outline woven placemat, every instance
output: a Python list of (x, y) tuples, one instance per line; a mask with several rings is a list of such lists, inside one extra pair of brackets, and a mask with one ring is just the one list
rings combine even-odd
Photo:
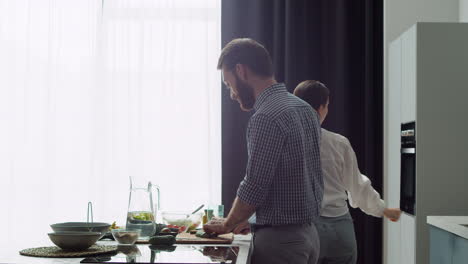
[(101, 245), (94, 245), (89, 248), (85, 250), (79, 251), (65, 251), (56, 246), (48, 247), (41, 247), (25, 249), (18, 252), (22, 255), (27, 256), (38, 257), (61, 258), (65, 258), (84, 257), (113, 253), (117, 251), (117, 246)]

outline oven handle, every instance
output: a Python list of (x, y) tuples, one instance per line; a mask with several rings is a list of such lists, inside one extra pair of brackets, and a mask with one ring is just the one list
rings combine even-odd
[(401, 153), (408, 154), (415, 154), (415, 148), (402, 148), (401, 151)]

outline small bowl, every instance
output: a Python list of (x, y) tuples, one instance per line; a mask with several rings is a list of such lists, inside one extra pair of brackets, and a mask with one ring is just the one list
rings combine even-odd
[(56, 245), (62, 249), (66, 251), (78, 251), (87, 249), (93, 245), (101, 236), (101, 232), (86, 232), (64, 231), (58, 231), (60, 232), (48, 233), (50, 240)]
[(58, 223), (50, 225), (52, 229), (56, 232), (70, 231), (83, 232), (97, 232), (101, 233), (101, 238), (108, 232), (111, 225), (107, 223), (97, 222), (67, 222), (63, 223)]
[(111, 231), (112, 235), (117, 242), (121, 245), (133, 245), (138, 239), (140, 235), (141, 231), (142, 230), (136, 229), (114, 229)]
[(164, 211), (161, 213), (163, 221), (166, 225), (171, 225), (179, 227), (179, 232), (187, 232), (188, 230), (197, 228), (200, 225), (203, 214), (203, 212), (199, 212), (194, 214), (183, 212), (176, 212)]

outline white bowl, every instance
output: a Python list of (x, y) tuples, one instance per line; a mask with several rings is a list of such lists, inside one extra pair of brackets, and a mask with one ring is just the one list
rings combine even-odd
[(56, 232), (68, 231), (89, 232), (100, 232), (101, 234), (101, 238), (108, 232), (111, 225), (107, 223), (97, 222), (67, 222), (63, 223), (58, 223), (50, 225), (52, 229)]
[(178, 212), (164, 211), (162, 212), (162, 216), (163, 222), (167, 225), (171, 225), (176, 226), (183, 229), (178, 232), (186, 232), (190, 229), (194, 229), (199, 226), (202, 220), (203, 212), (199, 212), (194, 214), (183, 212)]

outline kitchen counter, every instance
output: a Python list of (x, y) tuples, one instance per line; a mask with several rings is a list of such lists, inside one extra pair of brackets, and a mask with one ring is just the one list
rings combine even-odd
[(427, 223), (429, 224), (430, 240), (430, 264), (465, 264), (468, 257), (468, 216), (427, 216)]
[[(52, 246), (51, 241), (47, 241), (41, 245), (24, 245), (20, 247), (13, 245), (2, 245), (0, 248), (0, 263), (2, 264), (6, 263), (11, 264), (71, 264), (81, 263), (79, 262), (84, 258), (43, 258), (23, 256), (19, 254), (19, 251), (25, 248), (31, 247), (42, 246)], [(246, 264), (250, 245), (251, 234), (247, 235), (235, 235), (233, 243), (229, 245), (206, 245), (209, 246), (216, 246), (220, 247), (225, 246), (230, 246), (239, 247), (239, 250), (237, 258), (236, 264)], [(116, 241), (98, 241), (98, 244), (107, 245), (116, 245)], [(138, 244), (137, 247), (147, 247), (147, 245), (143, 244)], [(180, 245), (183, 246), (188, 246), (186, 245)], [(199, 246), (204, 246), (202, 245), (196, 245)]]
[(468, 216), (428, 216), (427, 218), (427, 222), (428, 224), (447, 231), (463, 238), (468, 239)]

